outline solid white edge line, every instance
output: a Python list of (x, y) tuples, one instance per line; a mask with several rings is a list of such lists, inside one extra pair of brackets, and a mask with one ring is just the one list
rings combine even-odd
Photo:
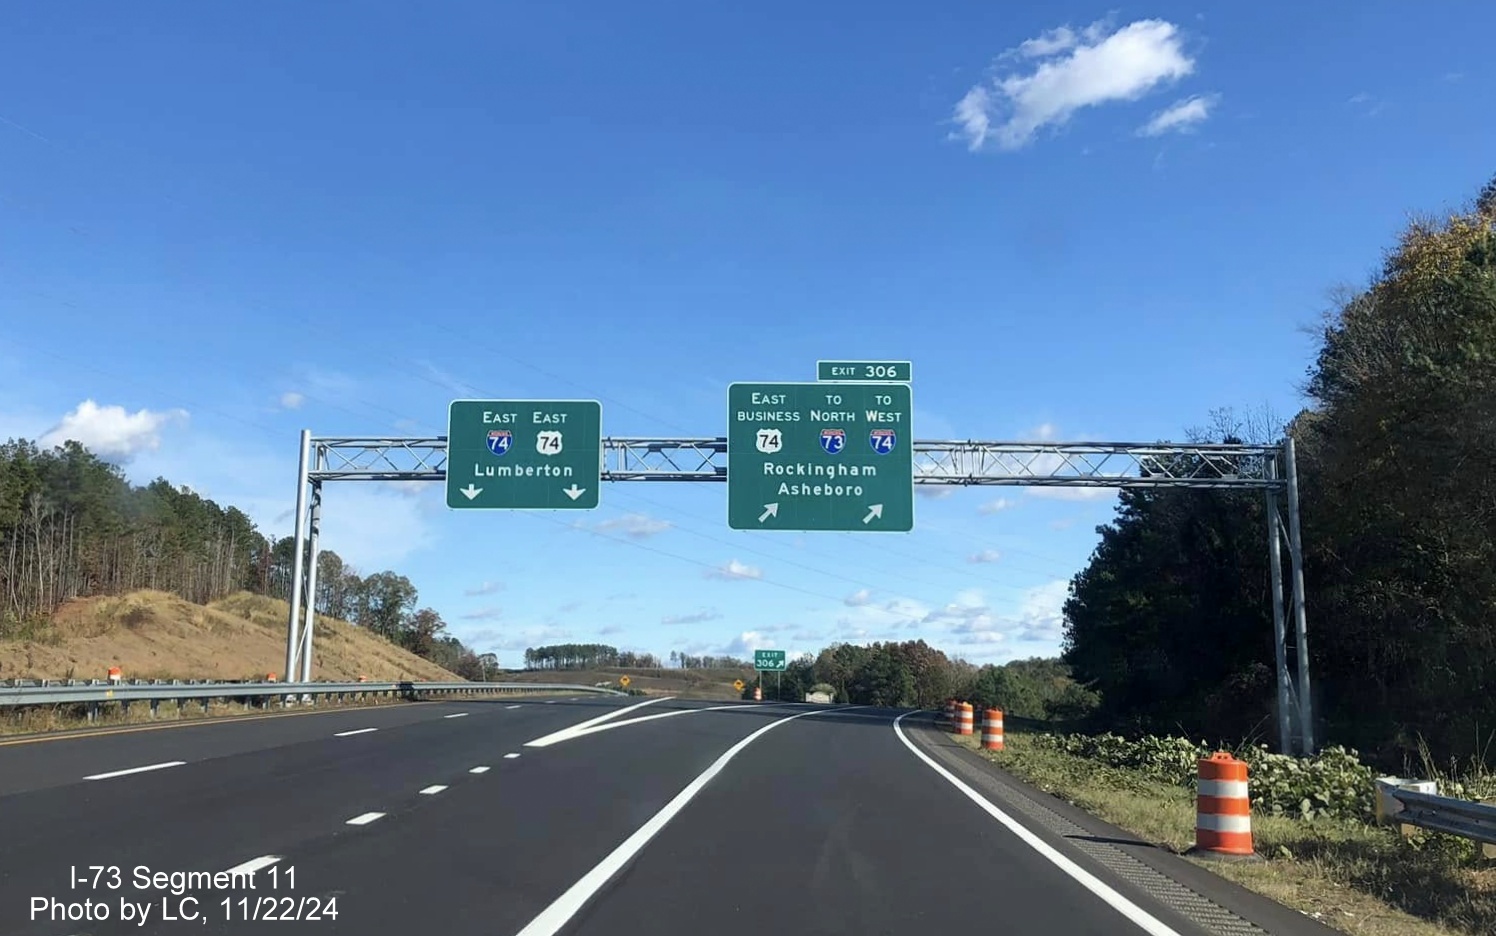
[(355, 817), (346, 821), (347, 825), (365, 825), (377, 820), (386, 814), (382, 812), (368, 812)]
[(443, 791), (448, 788), (446, 785), (433, 785), (422, 789), (418, 792), (422, 795), (433, 795)]
[(528, 742), (524, 746), (537, 747), (545, 747), (574, 736), (579, 732), (611, 720), (648, 705), (671, 700), (675, 697), (661, 697), (654, 699), (650, 699), (584, 721)]
[(489, 771), (491, 767), (485, 766), (477, 766), (472, 768), (468, 772), (471, 774), (481, 774)]
[(768, 731), (794, 720), (811, 715), (830, 713), (819, 711), (808, 711), (781, 718), (761, 727), (733, 745), (643, 825), (547, 907), (515, 936), (554, 936), (676, 815), (740, 752)]
[(448, 719), (460, 717), (466, 717), (471, 713), (465, 712), (459, 712), (457, 713), (450, 714), (442, 716), (444, 719)]
[(358, 729), (335, 733), (333, 737), (345, 737), (378, 731), (378, 728), (371, 727), (369, 728)]
[(186, 761), (172, 761), (102, 773), (86, 776), (83, 780), (100, 780), (141, 773), (184, 765)]
[(238, 875), (251, 875), (260, 870), (281, 861), (283, 856), (271, 855), (266, 855), (249, 860), (229, 869), (225, 873), (231, 877)]
[(894, 720), (893, 728), (900, 741), (918, 758), (1042, 856), (1151, 936), (1182, 936), (1179, 932), (1165, 924), (1080, 866), (1040, 838), (915, 746), (903, 732), (900, 723), (913, 712), (908, 712)]

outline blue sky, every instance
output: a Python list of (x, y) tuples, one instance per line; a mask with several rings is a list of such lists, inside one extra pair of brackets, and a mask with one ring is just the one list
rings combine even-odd
[[(817, 359), (913, 359), (918, 438), (1178, 439), (1219, 406), (1292, 415), (1314, 346), (1307, 334), (1340, 284), (1363, 284), (1410, 214), (1458, 208), (1496, 169), (1496, 124), (1484, 119), (1496, 73), (1487, 47), (1496, 11), (1487, 3), (1204, 5), (775, 3), (464, 3), (28, 4), (12, 8), (0, 38), (0, 436), (80, 437), (144, 482), (159, 474), (247, 510), (270, 533), (290, 532), (297, 434), (440, 434), (452, 397), (600, 399), (607, 434), (720, 435), (732, 380), (809, 380)], [(919, 499), (917, 531), (907, 536), (759, 535), (726, 529), (722, 486), (611, 484), (588, 515), (452, 514), (434, 485), (330, 487), (323, 541), (364, 571), (403, 571), (464, 640), (513, 664), (529, 644), (597, 640), (658, 653), (817, 649), (833, 640), (923, 639), (979, 663), (1057, 651), (1065, 584), (1087, 557), (1115, 499), (1013, 488)]]

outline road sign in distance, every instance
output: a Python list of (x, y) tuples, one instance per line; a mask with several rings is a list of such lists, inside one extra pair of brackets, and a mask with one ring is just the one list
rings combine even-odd
[(755, 669), (759, 671), (783, 671), (787, 669), (787, 652), (782, 650), (755, 650), (754, 657)]
[(728, 527), (740, 530), (907, 532), (914, 527), (912, 396), (908, 383), (732, 383), (729, 388), (728, 466)]
[(742, 679), (739, 679), (734, 681), (733, 685), (736, 690), (740, 692), (744, 689), (745, 685), (746, 685)]
[(626, 688), (631, 684), (631, 679), (628, 675), (620, 676), (619, 682), (622, 687)]
[(446, 499), (449, 509), (592, 509), (598, 507), (601, 469), (601, 407), (597, 401), (561, 400), (538, 401), (458, 400), (450, 403), (447, 436)]
[(908, 361), (817, 361), (818, 381), (843, 381), (910, 382), (912, 378), (912, 363)]

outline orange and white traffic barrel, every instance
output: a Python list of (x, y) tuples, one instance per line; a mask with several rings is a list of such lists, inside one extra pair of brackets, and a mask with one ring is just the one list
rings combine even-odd
[(1249, 856), (1254, 854), (1249, 791), (1248, 765), (1227, 752), (1216, 752), (1211, 757), (1198, 760), (1197, 820), (1195, 849), (1201, 852), (1231, 856)]
[(985, 713), (982, 735), (982, 747), (987, 750), (995, 750), (1000, 751), (1004, 749), (1003, 714), (1001, 710), (995, 709), (988, 709)]
[(118, 666), (110, 666), (107, 671), (108, 679), (112, 682), (119, 683), (122, 679), (122, 669)]
[(964, 736), (974, 734), (974, 706), (968, 702), (961, 702), (958, 708), (958, 728), (957, 733)]
[(955, 712), (957, 703), (954, 699), (948, 699), (944, 711), (944, 719), (947, 726), (952, 730), (955, 728), (956, 718)]

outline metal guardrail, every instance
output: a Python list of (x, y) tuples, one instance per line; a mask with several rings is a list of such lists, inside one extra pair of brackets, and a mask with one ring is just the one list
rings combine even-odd
[(150, 703), (153, 712), (161, 701), (201, 700), (205, 705), (212, 699), (277, 699), (288, 701), (334, 695), (399, 695), (411, 699), (437, 695), (505, 694), (519, 692), (548, 691), (627, 695), (619, 690), (595, 686), (547, 683), (438, 682), (327, 682), (293, 683), (288, 682), (140, 681), (112, 683), (95, 680), (82, 683), (68, 681), (0, 684), (0, 707), (15, 707), (70, 704), (144, 701)]
[(1488, 846), (1496, 846), (1496, 806), (1459, 798), (1442, 796), (1409, 788), (1398, 782), (1378, 781), (1379, 810), (1378, 815), (1386, 821), (1450, 834), (1474, 840)]

